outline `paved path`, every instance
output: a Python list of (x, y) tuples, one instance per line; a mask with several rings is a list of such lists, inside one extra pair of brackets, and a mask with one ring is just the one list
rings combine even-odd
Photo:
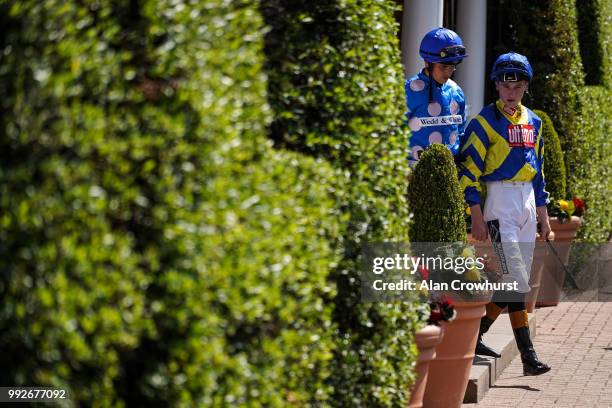
[(541, 408), (554, 407), (612, 407), (612, 302), (562, 302), (556, 307), (541, 308), (536, 310), (537, 335), (533, 344), (541, 360), (551, 365), (552, 369), (549, 373), (535, 377), (523, 377), (520, 357), (516, 357), (479, 404), (463, 404), (464, 408), (499, 407)]

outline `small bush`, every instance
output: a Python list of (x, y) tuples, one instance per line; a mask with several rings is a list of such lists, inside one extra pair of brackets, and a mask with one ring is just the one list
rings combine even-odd
[(534, 111), (542, 120), (542, 126), (541, 131), (544, 138), (544, 161), (543, 172), (545, 177), (546, 185), (545, 190), (549, 192), (551, 200), (566, 199), (566, 175), (563, 152), (562, 152), (558, 135), (548, 115), (542, 111), (536, 110)]
[(414, 216), (413, 223), (410, 233), (410, 242), (465, 242), (466, 236), (464, 215), (464, 200), (458, 180), (457, 170), (450, 152), (445, 146), (438, 144), (433, 144), (424, 151), (415, 170), (413, 178), (408, 190), (408, 198), (410, 205), (410, 209)]

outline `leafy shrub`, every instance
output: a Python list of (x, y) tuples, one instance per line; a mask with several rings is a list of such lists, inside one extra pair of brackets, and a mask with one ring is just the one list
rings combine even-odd
[(609, 192), (612, 188), (610, 180), (612, 177), (610, 173), (612, 153), (610, 149), (609, 136), (612, 131), (612, 94), (610, 90), (612, 86), (612, 44), (609, 40), (612, 33), (612, 4), (606, 1), (590, 0), (580, 4), (577, 9), (581, 20), (579, 27), (581, 45), (588, 82), (602, 86), (586, 87), (583, 97), (581, 132), (573, 150), (567, 157), (568, 162), (573, 162), (573, 166), (576, 170), (568, 175), (569, 181), (575, 188), (575, 195), (584, 198), (588, 206), (579, 235), (586, 242), (608, 242), (612, 235), (612, 211), (609, 204)]
[[(492, 50), (499, 51), (513, 49), (526, 54), (534, 68), (535, 78), (524, 104), (548, 113), (558, 133), (566, 165), (567, 195), (584, 198), (587, 206), (584, 224), (579, 233), (581, 238), (590, 241), (607, 240), (611, 233), (610, 225), (611, 221), (603, 192), (609, 191), (608, 176), (610, 167), (608, 145), (604, 140), (610, 130), (609, 109), (609, 89), (612, 60), (611, 44), (608, 40), (612, 27), (612, 7), (609, 2), (596, 0), (584, 2), (552, 0), (544, 2), (533, 2), (523, 1), (491, 3), (488, 15), (495, 18), (499, 29), (491, 34), (505, 33), (491, 40)], [(586, 59), (585, 63), (589, 83), (595, 83), (601, 73), (602, 87), (584, 87), (584, 73), (581, 61), (580, 50)], [(582, 44), (578, 43), (579, 33)]]
[[(498, 53), (513, 50), (527, 56), (534, 69), (534, 79), (524, 100), (525, 105), (548, 113), (560, 138), (562, 150), (569, 155), (575, 143), (574, 138), (579, 129), (580, 105), (580, 91), (584, 85), (584, 75), (580, 55), (577, 30), (576, 1), (556, 0), (537, 2), (518, 0), (511, 2), (493, 2), (488, 12), (498, 19), (498, 29), (493, 33), (503, 33), (492, 41), (496, 57)], [(571, 167), (567, 167), (568, 173), (576, 170)]]
[[(337, 229), (337, 221), (330, 217), (331, 202), (327, 196), (326, 183), (330, 176), (325, 163), (305, 160), (296, 154), (274, 153), (252, 166), (238, 166), (228, 157), (220, 167), (207, 166), (211, 174), (206, 192), (216, 199), (203, 207), (210, 217), (204, 225), (217, 226), (206, 233), (191, 267), (202, 271), (199, 275), (166, 280), (169, 288), (176, 288), (163, 299), (168, 308), (160, 312), (161, 320), (171, 324), (168, 329), (176, 341), (168, 344), (169, 359), (159, 375), (171, 378), (188, 375), (188, 382), (175, 390), (174, 400), (188, 389), (194, 397), (204, 395), (204, 399), (186, 399), (187, 406), (197, 402), (221, 406), (230, 402), (234, 405), (285, 406), (289, 403), (319, 405), (329, 399), (332, 390), (325, 383), (329, 376), (335, 333), (331, 318), (334, 289), (326, 280), (334, 259), (327, 240)], [(177, 317), (171, 306), (180, 308), (182, 314)], [(186, 329), (189, 342), (182, 341)]]
[(438, 144), (432, 144), (424, 151), (415, 170), (413, 178), (408, 189), (408, 196), (411, 211), (414, 215), (413, 223), (410, 233), (410, 242), (464, 242), (466, 238), (464, 215), (464, 200), (458, 180), (457, 170), (451, 153), (445, 146)]
[(585, 72), (585, 80), (588, 85), (597, 85), (612, 86), (611, 78), (612, 62), (612, 45), (609, 40), (612, 33), (612, 5), (609, 1), (601, 0), (584, 0), (577, 3), (578, 29), (581, 55)]
[(542, 119), (542, 132), (544, 139), (544, 161), (543, 172), (545, 176), (546, 185), (545, 189), (549, 192), (551, 199), (566, 199), (566, 174), (563, 153), (561, 149), (559, 138), (550, 118), (545, 112), (537, 110), (533, 111)]
[(336, 211), (348, 217), (336, 246), (344, 255), (331, 278), (337, 287), (334, 318), (338, 326), (336, 350), (330, 384), (334, 389), (333, 406), (403, 406), (407, 403), (409, 385), (412, 380), (412, 365), (416, 358), (412, 335), (418, 322), (412, 302), (391, 304), (364, 304), (360, 298), (361, 245), (368, 242), (406, 241), (409, 221), (405, 195), (407, 186), (407, 136), (401, 127), (404, 111), (403, 79), (393, 18), (394, 3), (371, 1), (335, 1), (323, 2), (264, 0), (259, 5), (269, 30), (265, 40), (266, 64), (269, 91), (268, 100), (273, 112), (269, 133), (276, 146), (290, 149), (328, 160), (336, 171), (335, 186)]
[(572, 195), (584, 199), (587, 208), (579, 234), (580, 238), (588, 242), (608, 242), (612, 235), (612, 212), (609, 194), (612, 189), (611, 179), (612, 155), (609, 138), (612, 133), (612, 94), (608, 88), (599, 87), (587, 87), (584, 93), (582, 116), (581, 132), (577, 135), (576, 146), (571, 155), (567, 155), (568, 162), (575, 163), (572, 167), (576, 170), (568, 174), (568, 179), (572, 189)]
[(107, 406), (285, 405), (289, 403), (317, 405), (327, 400), (332, 391), (328, 383), (335, 335), (331, 304), (335, 289), (325, 280), (337, 257), (327, 241), (336, 242), (342, 217), (333, 214), (329, 188), (333, 173), (325, 162), (271, 149), (264, 132), (270, 114), (265, 101), (265, 78), (261, 72), (261, 21), (254, 6), (241, 2), (200, 1), (189, 7), (173, 2), (115, 3), (111, 6), (92, 1), (59, 5), (54, 1), (0, 2), (3, 58), (0, 64), (0, 222), (0, 332), (2, 383), (17, 385), (42, 385), (68, 388), (77, 404)]

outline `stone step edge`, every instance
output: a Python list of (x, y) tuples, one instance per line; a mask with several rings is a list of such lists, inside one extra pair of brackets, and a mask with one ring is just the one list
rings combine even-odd
[[(506, 367), (511, 363), (513, 359), (519, 355), (509, 318), (507, 314), (501, 314), (491, 327), (488, 333), (483, 336), (483, 339), (487, 345), (500, 352), (502, 358), (496, 358), (476, 355), (470, 370), (470, 375), (463, 402), (464, 404), (477, 403), (483, 399), (485, 394), (496, 381)], [(529, 313), (529, 323), (532, 340), (536, 335), (536, 318), (535, 313)]]

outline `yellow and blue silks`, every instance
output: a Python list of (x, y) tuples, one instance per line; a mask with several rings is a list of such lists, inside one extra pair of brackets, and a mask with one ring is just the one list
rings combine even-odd
[(466, 201), (470, 205), (480, 204), (479, 181), (531, 181), (534, 189), (536, 206), (546, 205), (548, 201), (548, 192), (544, 190), (545, 185), (544, 176), (542, 171), (544, 142), (542, 135), (542, 121), (534, 112), (520, 104), (512, 116), (503, 111), (503, 102), (499, 100), (494, 104), (484, 107), (481, 111), (468, 125), (465, 132), (465, 139), (461, 149), (461, 162), (459, 170), (459, 179), (461, 187), (464, 192)]

